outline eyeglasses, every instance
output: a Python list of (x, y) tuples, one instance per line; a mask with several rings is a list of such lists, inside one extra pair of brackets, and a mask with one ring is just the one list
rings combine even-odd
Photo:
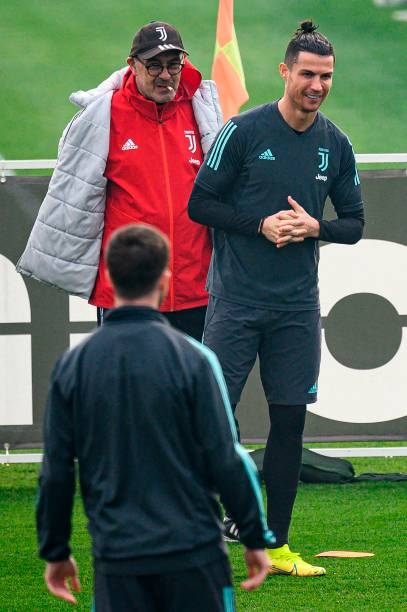
[(179, 61), (175, 60), (168, 63), (164, 65), (159, 62), (152, 62), (148, 64), (143, 62), (138, 56), (134, 56), (146, 69), (149, 75), (153, 77), (158, 77), (166, 68), (168, 73), (172, 76), (174, 76), (180, 73), (184, 66), (184, 64)]

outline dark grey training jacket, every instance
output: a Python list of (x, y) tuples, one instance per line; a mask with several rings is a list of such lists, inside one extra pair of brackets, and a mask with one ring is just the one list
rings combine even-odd
[(54, 369), (45, 417), (44, 436), (44, 458), (41, 475), (37, 520), (41, 556), (49, 561), (66, 559), (69, 555), (70, 521), (74, 490), (74, 457), (78, 458), (81, 489), (96, 561), (108, 572), (117, 563), (123, 563), (133, 571), (154, 573), (168, 568), (177, 569), (206, 563), (223, 554), (218, 494), (239, 527), (242, 542), (249, 548), (262, 548), (270, 542), (271, 535), (266, 526), (256, 469), (248, 454), (238, 443), (225, 383), (216, 357), (210, 350), (172, 328), (158, 312), (149, 308), (122, 307), (109, 312), (103, 325), (86, 341), (63, 356)]

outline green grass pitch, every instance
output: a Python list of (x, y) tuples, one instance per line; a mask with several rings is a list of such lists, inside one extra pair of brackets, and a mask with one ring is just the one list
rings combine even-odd
[[(300, 485), (291, 531), (291, 548), (300, 551), (309, 562), (318, 551), (343, 549), (375, 552), (372, 558), (314, 560), (327, 568), (327, 576), (312, 579), (271, 576), (259, 590), (252, 593), (243, 592), (238, 586), (245, 576), (241, 545), (235, 544), (228, 545), (235, 578), (238, 611), (251, 612), (296, 612), (302, 610), (324, 612), (340, 611), (395, 612), (407, 609), (406, 583), (407, 573), (405, 552), (407, 483), (375, 482), (342, 485)], [(42, 579), (43, 563), (37, 558), (34, 524), (34, 513), (39, 465), (0, 465), (0, 523), (1, 527), (0, 574), (1, 610), (5, 612), (40, 612), (72, 610), (71, 606), (55, 599), (47, 593)], [(92, 575), (89, 538), (86, 529), (86, 521), (78, 497), (75, 509), (72, 545), (81, 572), (82, 592), (79, 596), (78, 612), (90, 610), (92, 598)], [(356, 471), (395, 472), (407, 472), (407, 458), (365, 458), (351, 459)]]

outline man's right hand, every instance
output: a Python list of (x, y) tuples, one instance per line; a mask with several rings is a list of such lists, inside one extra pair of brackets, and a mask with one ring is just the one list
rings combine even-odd
[(308, 237), (318, 238), (320, 230), (320, 226), (318, 220), (312, 217), (292, 196), (288, 196), (288, 202), (292, 208), (291, 210), (282, 210), (275, 214), (265, 218), (262, 225), (261, 232), (266, 238), (276, 244), (276, 248), (281, 248), (290, 243), (295, 243), (302, 242)]
[(266, 553), (263, 549), (245, 549), (244, 556), (249, 578), (241, 583), (241, 587), (245, 590), (250, 591), (255, 589), (261, 585), (269, 573), (269, 559)]
[(277, 245), (278, 240), (281, 239), (281, 231), (282, 227), (286, 226), (288, 220), (295, 220), (298, 216), (296, 212), (292, 210), (283, 210), (276, 213), (265, 218), (262, 225), (261, 232), (266, 239), (272, 242)]
[(78, 603), (72, 594), (68, 584), (68, 579), (71, 581), (72, 589), (77, 592), (81, 590), (78, 576), (78, 572), (75, 560), (71, 555), (67, 560), (47, 563), (44, 578), (48, 589), (54, 596), (73, 604)]

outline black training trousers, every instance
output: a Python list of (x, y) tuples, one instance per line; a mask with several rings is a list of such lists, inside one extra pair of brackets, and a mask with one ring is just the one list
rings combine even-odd
[(266, 488), (267, 498), (267, 518), (268, 526), (274, 533), (276, 541), (273, 547), (279, 547), (289, 542), (288, 535), (292, 513), (297, 491), (302, 455), (303, 431), (305, 422), (306, 406), (302, 405), (283, 406), (272, 403), (269, 407), (270, 419), (270, 429), (263, 462), (263, 476)]
[(94, 612), (235, 612), (234, 594), (229, 563), (226, 558), (201, 567), (192, 568), (184, 571), (165, 573), (154, 575), (106, 575), (95, 571), (94, 602)]
[[(201, 342), (202, 340), (205, 319), (206, 311), (206, 306), (162, 313), (173, 327)], [(102, 325), (104, 316), (109, 312), (109, 309), (97, 307), (97, 322), (98, 326)]]

